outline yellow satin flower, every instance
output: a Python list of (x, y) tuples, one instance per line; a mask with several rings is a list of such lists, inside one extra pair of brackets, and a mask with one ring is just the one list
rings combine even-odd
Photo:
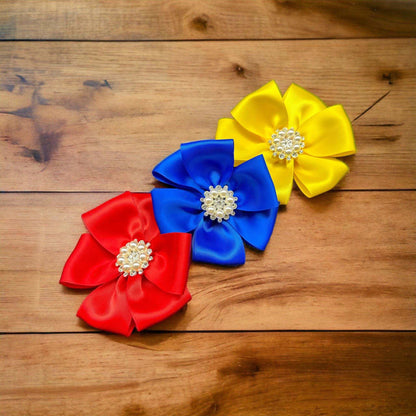
[(356, 150), (352, 128), (349, 119), (341, 105), (327, 106), (313, 94), (295, 84), (290, 85), (283, 98), (274, 80), (245, 97), (231, 112), (234, 119), (226, 118), (219, 120), (215, 139), (234, 139), (235, 164), (237, 165), (259, 154), (263, 154), (276, 189), (277, 196), (281, 204), (287, 204), (291, 193), (294, 179), (302, 192), (308, 197), (313, 197), (332, 189), (344, 176), (349, 170), (347, 165), (335, 158), (354, 154)]

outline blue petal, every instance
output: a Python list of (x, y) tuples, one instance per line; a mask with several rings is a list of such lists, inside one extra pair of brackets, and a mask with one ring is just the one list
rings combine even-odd
[(204, 189), (208, 189), (210, 185), (224, 185), (229, 179), (233, 171), (234, 157), (234, 144), (233, 140), (205, 140), (196, 142), (186, 143), (181, 145), (181, 152), (183, 163), (190, 177), (199, 185)]
[(243, 241), (236, 231), (226, 222), (219, 223), (205, 218), (199, 225), (194, 232), (192, 243), (193, 260), (196, 261), (216, 264), (228, 266), (240, 265), (245, 263), (245, 251)]
[(271, 208), (273, 209), (256, 212), (244, 211), (236, 210), (235, 216), (231, 217), (228, 221), (248, 244), (259, 250), (264, 250), (266, 247), (272, 234), (277, 214), (278, 208)]
[(266, 165), (263, 155), (259, 155), (249, 160), (235, 168), (232, 176), (229, 182), (230, 189), (233, 190), (235, 195), (238, 199), (236, 202), (239, 210), (250, 211), (262, 211), (278, 207), (279, 203), (277, 199), (274, 185)]
[(199, 198), (195, 193), (184, 190), (176, 189), (153, 189), (151, 193), (155, 218), (161, 233), (178, 232), (188, 232), (194, 230), (202, 219), (203, 215)]
[(158, 180), (167, 184), (181, 188), (190, 189), (194, 189), (202, 192), (202, 190), (189, 175), (187, 170), (185, 168), (182, 158), (180, 149), (172, 154), (159, 163), (152, 171), (153, 176)]

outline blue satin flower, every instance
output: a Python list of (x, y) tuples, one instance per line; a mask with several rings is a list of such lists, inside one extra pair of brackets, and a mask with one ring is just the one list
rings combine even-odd
[(193, 260), (229, 266), (245, 264), (245, 253), (243, 241), (257, 249), (264, 250), (271, 236), (276, 218), (279, 203), (276, 196), (275, 189), (262, 154), (234, 168), (234, 140), (205, 140), (180, 145), (180, 149), (158, 164), (153, 171), (154, 178), (176, 188), (166, 189), (152, 189), (152, 195), (155, 218), (162, 233), (175, 232), (193, 232), (192, 249)]

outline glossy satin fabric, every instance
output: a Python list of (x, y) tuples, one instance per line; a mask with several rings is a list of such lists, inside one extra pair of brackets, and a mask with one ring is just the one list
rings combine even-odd
[[(155, 167), (153, 171), (155, 178), (176, 188), (164, 189), (155, 189), (151, 192), (156, 220), (161, 232), (193, 232), (192, 245), (192, 258), (196, 261), (230, 266), (243, 264), (245, 260), (244, 242), (260, 250), (264, 250), (270, 238), (276, 218), (278, 205), (273, 183), (262, 156), (256, 157), (234, 168), (234, 144), (232, 140), (206, 140), (182, 144), (180, 150), (169, 156)], [(220, 223), (211, 220), (203, 215), (200, 198), (204, 197), (204, 191), (208, 190), (210, 185), (227, 185), (238, 198), (235, 216)]]
[[(277, 198), (281, 204), (287, 204), (292, 190), (293, 178), (304, 194), (310, 198), (332, 189), (348, 171), (347, 165), (335, 158), (354, 154), (356, 150), (351, 124), (342, 106), (338, 105), (328, 107), (317, 97), (295, 84), (290, 85), (283, 98), (274, 80), (245, 97), (231, 112), (234, 119), (220, 119), (218, 123), (216, 139), (234, 139), (235, 147), (235, 161), (237, 165), (259, 154), (263, 155), (276, 189)], [(304, 153), (288, 162), (273, 158), (268, 141), (276, 130), (284, 127), (293, 128), (305, 138)]]
[[(153, 212), (153, 207), (150, 194), (134, 194), (126, 192), (85, 213), (82, 217), (90, 234), (83, 234), (73, 252), (65, 264), (60, 283), (68, 287), (78, 289), (97, 288), (87, 296), (76, 314), (91, 326), (104, 330), (129, 336), (134, 328), (141, 330), (170, 316), (184, 306), (192, 298), (186, 286), (190, 262), (191, 234), (179, 233), (160, 234)], [(143, 240), (150, 243), (153, 259), (142, 275), (123, 277), (115, 266), (116, 256), (122, 246), (135, 239)]]

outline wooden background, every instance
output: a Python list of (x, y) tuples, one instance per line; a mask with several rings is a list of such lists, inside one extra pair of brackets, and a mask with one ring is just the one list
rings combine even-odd
[[(416, 163), (416, 3), (412, 1), (374, 1), (171, 0), (167, 1), (89, 0), (1, 0), (0, 13), (0, 415), (241, 416), (416, 415), (416, 287), (415, 283)], [(273, 78), (284, 91), (294, 81), (320, 96), (328, 105), (342, 103), (353, 123), (359, 153), (346, 159), (352, 171), (335, 190), (310, 201), (295, 191), (287, 208), (280, 211), (273, 236), (264, 254), (248, 251), (246, 266), (229, 269), (193, 263), (188, 279), (193, 301), (177, 315), (141, 334), (135, 333), (129, 338), (96, 332), (74, 316), (87, 291), (68, 290), (57, 283), (64, 263), (84, 229), (79, 215), (125, 190), (149, 191), (156, 185), (150, 173), (153, 166), (184, 142), (214, 137), (218, 118), (224, 117), (241, 98)]]

